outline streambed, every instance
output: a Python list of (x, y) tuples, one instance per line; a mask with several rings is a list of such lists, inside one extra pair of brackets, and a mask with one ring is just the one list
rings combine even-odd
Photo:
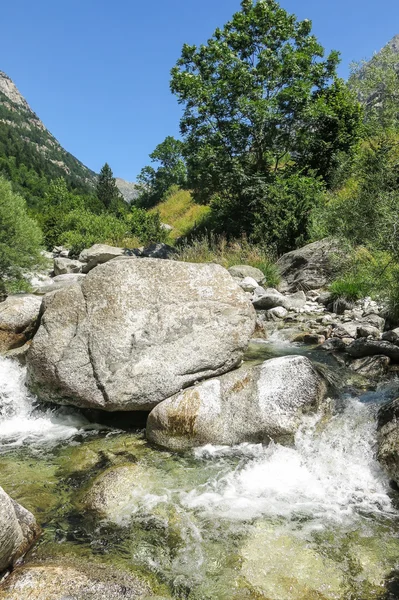
[[(160, 597), (190, 600), (362, 600), (398, 598), (399, 540), (398, 498), (375, 459), (375, 415), (379, 404), (397, 392), (397, 381), (370, 390), (355, 379), (349, 380), (327, 357), (308, 348), (277, 341), (251, 345), (246, 359), (254, 363), (276, 355), (303, 353), (332, 371), (342, 382), (333, 417), (327, 421), (314, 416), (306, 417), (293, 446), (243, 444), (234, 448), (209, 446), (181, 455), (155, 449), (146, 442), (142, 431), (126, 432), (90, 423), (80, 414), (70, 409), (40, 409), (24, 387), (24, 369), (11, 361), (0, 358), (0, 481), (6, 492), (35, 514), (44, 531), (25, 561), (64, 557), (96, 561), (147, 577)], [(102, 520), (81, 508), (85, 495), (95, 477), (111, 466), (137, 464), (137, 482), (129, 495), (116, 507), (109, 520)]]

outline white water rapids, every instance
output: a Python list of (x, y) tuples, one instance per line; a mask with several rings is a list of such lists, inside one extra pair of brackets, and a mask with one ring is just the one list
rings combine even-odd
[(28, 391), (25, 385), (26, 369), (10, 359), (0, 358), (0, 451), (25, 445), (38, 446), (57, 443), (70, 438), (89, 426), (88, 420), (68, 409), (53, 409), (41, 410), (35, 406), (35, 399)]
[[(53, 526), (59, 535), (60, 522), (64, 544), (67, 535), (85, 545), (89, 523), (84, 520), (82, 540), (73, 519), (69, 529), (62, 507), (76, 497), (77, 489), (66, 484), (68, 476), (91, 456), (96, 464), (99, 450), (109, 457), (137, 453), (136, 480), (130, 494), (117, 503), (109, 521), (124, 528), (121, 536), (109, 537), (106, 520), (95, 528), (86, 551), (94, 547), (106, 548), (117, 562), (122, 559), (160, 575), (171, 584), (179, 599), (200, 600), (238, 600), (265, 597), (274, 600), (307, 600), (311, 597), (338, 600), (348, 599), (351, 588), (364, 600), (380, 596), (362, 594), (364, 589), (381, 590), (385, 579), (399, 562), (399, 543), (397, 539), (397, 512), (392, 505), (388, 479), (375, 459), (376, 429), (374, 400), (385, 396), (383, 389), (366, 404), (355, 398), (341, 398), (339, 412), (325, 421), (317, 416), (306, 417), (292, 447), (278, 445), (244, 444), (235, 447), (205, 446), (183, 456), (157, 450), (146, 444), (142, 435), (115, 430), (92, 436), (97, 428), (71, 408), (41, 408), (25, 386), (25, 369), (9, 359), (0, 359), (0, 455), (0, 475), (18, 492), (17, 499), (30, 499), (33, 512), (43, 492), (46, 502), (56, 502), (58, 486), (64, 493), (59, 515), (47, 514), (48, 525), (41, 548), (52, 556)], [(240, 584), (263, 590), (264, 596), (240, 595)], [(99, 472), (96, 466), (89, 476), (96, 477)]]

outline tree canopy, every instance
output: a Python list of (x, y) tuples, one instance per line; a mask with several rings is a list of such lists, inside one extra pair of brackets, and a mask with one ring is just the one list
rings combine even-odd
[(241, 205), (239, 222), (250, 230), (254, 220), (243, 212), (256, 213), (259, 208), (257, 200), (273, 202), (268, 185), (274, 183), (277, 177), (294, 174), (319, 176), (327, 185), (340, 152), (349, 152), (358, 138), (362, 110), (354, 96), (337, 77), (336, 70), (339, 60), (339, 52), (333, 51), (325, 59), (323, 48), (312, 33), (310, 20), (299, 21), (287, 12), (274, 0), (242, 0), (240, 9), (222, 29), (217, 29), (206, 44), (199, 46), (184, 44), (180, 58), (172, 71), (171, 88), (185, 108), (180, 124), (185, 146), (190, 184), (199, 200), (210, 202), (216, 193), (231, 204)]

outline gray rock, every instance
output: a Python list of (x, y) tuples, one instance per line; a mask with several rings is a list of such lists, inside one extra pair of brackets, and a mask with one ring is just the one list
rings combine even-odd
[(333, 295), (329, 292), (321, 292), (317, 300), (318, 303), (323, 305), (326, 306), (332, 304), (333, 300)]
[(367, 324), (377, 328), (378, 329), (382, 332), (384, 329), (385, 323), (385, 319), (377, 314), (372, 313), (362, 317), (362, 321)]
[(265, 277), (263, 272), (259, 269), (248, 265), (236, 265), (229, 268), (228, 271), (232, 277), (236, 278), (243, 279), (247, 277), (250, 277), (256, 280), (259, 285), (264, 281)]
[(269, 288), (265, 289), (261, 287), (259, 287), (254, 290), (252, 301), (255, 308), (259, 310), (268, 310), (277, 307), (282, 307), (286, 308), (287, 302), (285, 296), (273, 288)]
[(357, 329), (357, 337), (371, 337), (375, 339), (379, 339), (381, 338), (381, 334), (380, 329), (371, 325), (370, 325), (366, 323), (360, 325)]
[(289, 309), (302, 308), (305, 306), (306, 302), (306, 296), (304, 292), (300, 290), (300, 291), (285, 296), (285, 308)]
[(294, 292), (300, 290), (320, 289), (331, 282), (334, 276), (335, 266), (337, 259), (342, 253), (341, 244), (334, 240), (325, 239), (307, 245), (302, 248), (295, 250), (283, 255), (276, 263), (281, 275), (281, 282), (279, 288), (281, 292)]
[(241, 280), (238, 280), (238, 285), (246, 292), (254, 292), (254, 291), (258, 286), (258, 284), (256, 280), (250, 277), (247, 277)]
[(355, 339), (357, 337), (359, 324), (358, 322), (351, 322), (353, 321), (336, 326), (333, 330), (331, 336), (343, 339), (344, 338), (351, 338)]
[(153, 243), (146, 247), (141, 251), (141, 256), (145, 258), (167, 259), (171, 259), (175, 256), (177, 252), (175, 248), (167, 244), (163, 243)]
[(359, 338), (353, 342), (346, 348), (346, 352), (351, 356), (357, 358), (362, 358), (368, 356), (382, 355), (387, 356), (394, 362), (399, 362), (399, 347), (384, 340), (375, 340), (367, 338)]
[(391, 360), (388, 356), (382, 356), (376, 355), (374, 356), (370, 356), (353, 360), (349, 362), (348, 367), (353, 371), (359, 374), (364, 376), (375, 377), (380, 377), (386, 374), (388, 371)]
[(281, 306), (270, 309), (270, 310), (267, 311), (267, 318), (269, 318), (273, 320), (279, 320), (285, 318), (288, 314), (288, 313), (287, 309)]
[(28, 339), (32, 336), (38, 321), (41, 304), (41, 299), (34, 295), (30, 294), (20, 295), (8, 296), (7, 299), (0, 303), (0, 353), (19, 347), (24, 345)]
[(82, 268), (82, 273), (87, 273), (99, 264), (103, 264), (116, 257), (125, 255), (126, 253), (125, 249), (111, 246), (104, 244), (96, 244), (91, 247), (82, 251), (79, 257), (79, 261), (84, 264)]
[(385, 332), (381, 336), (383, 340), (390, 342), (396, 345), (399, 345), (399, 328), (396, 328), (396, 329)]
[(17, 559), (24, 555), (40, 533), (40, 529), (31, 513), (10, 498), (0, 486), (0, 572), (4, 570), (8, 567), (14, 565)]
[(51, 284), (38, 287), (33, 291), (37, 295), (44, 295), (55, 291), (60, 290), (73, 285), (80, 284), (85, 279), (86, 275), (82, 273), (72, 273), (68, 274), (57, 275), (51, 279)]
[(346, 349), (346, 345), (341, 338), (335, 337), (333, 337), (328, 339), (321, 345), (321, 349), (331, 352), (344, 352)]
[(73, 285), (45, 297), (42, 322), (29, 350), (27, 358), (29, 386), (44, 400), (110, 411), (121, 410), (150, 410), (158, 403), (197, 381), (227, 372), (239, 364), (255, 327), (256, 314), (242, 289), (237, 285), (223, 267), (213, 264), (194, 264), (153, 259), (107, 262), (89, 273), (81, 285)]
[(300, 356), (288, 356), (269, 360), (258, 366), (250, 368), (243, 367), (236, 371), (200, 384), (192, 388), (183, 391), (159, 404), (150, 414), (147, 421), (146, 438), (160, 446), (175, 450), (183, 450), (208, 443), (232, 445), (247, 442), (291, 441), (300, 424), (303, 413), (317, 410), (323, 399), (326, 392), (326, 385), (307, 358)]
[(116, 568), (86, 560), (77, 561), (65, 558), (61, 560), (29, 564), (16, 568), (1, 586), (0, 597), (9, 600), (59, 600), (149, 600), (153, 598), (148, 584), (132, 574), (120, 571)]
[(381, 407), (378, 413), (378, 452), (377, 456), (380, 462), (390, 477), (399, 485), (399, 399), (394, 399)]
[(81, 262), (77, 260), (73, 260), (68, 258), (56, 257), (54, 260), (54, 272), (56, 276), (64, 274), (76, 273), (80, 273), (82, 270), (82, 266), (83, 266)]

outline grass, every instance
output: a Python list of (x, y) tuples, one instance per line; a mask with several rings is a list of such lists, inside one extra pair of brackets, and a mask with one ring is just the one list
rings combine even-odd
[(252, 244), (245, 237), (239, 240), (227, 241), (225, 237), (212, 235), (206, 236), (205, 235), (188, 242), (182, 243), (178, 249), (178, 254), (175, 259), (186, 262), (201, 263), (213, 262), (221, 265), (228, 269), (232, 266), (242, 264), (249, 265), (261, 270), (265, 277), (265, 282), (268, 286), (275, 287), (278, 285), (280, 279), (278, 270), (273, 261), (266, 251)]
[(172, 188), (167, 198), (148, 212), (159, 212), (160, 216), (161, 222), (174, 227), (169, 234), (169, 238), (172, 243), (180, 238), (189, 234), (192, 230), (200, 225), (205, 219), (209, 215), (210, 207), (194, 203), (191, 193), (187, 190), (180, 190), (176, 188)]

